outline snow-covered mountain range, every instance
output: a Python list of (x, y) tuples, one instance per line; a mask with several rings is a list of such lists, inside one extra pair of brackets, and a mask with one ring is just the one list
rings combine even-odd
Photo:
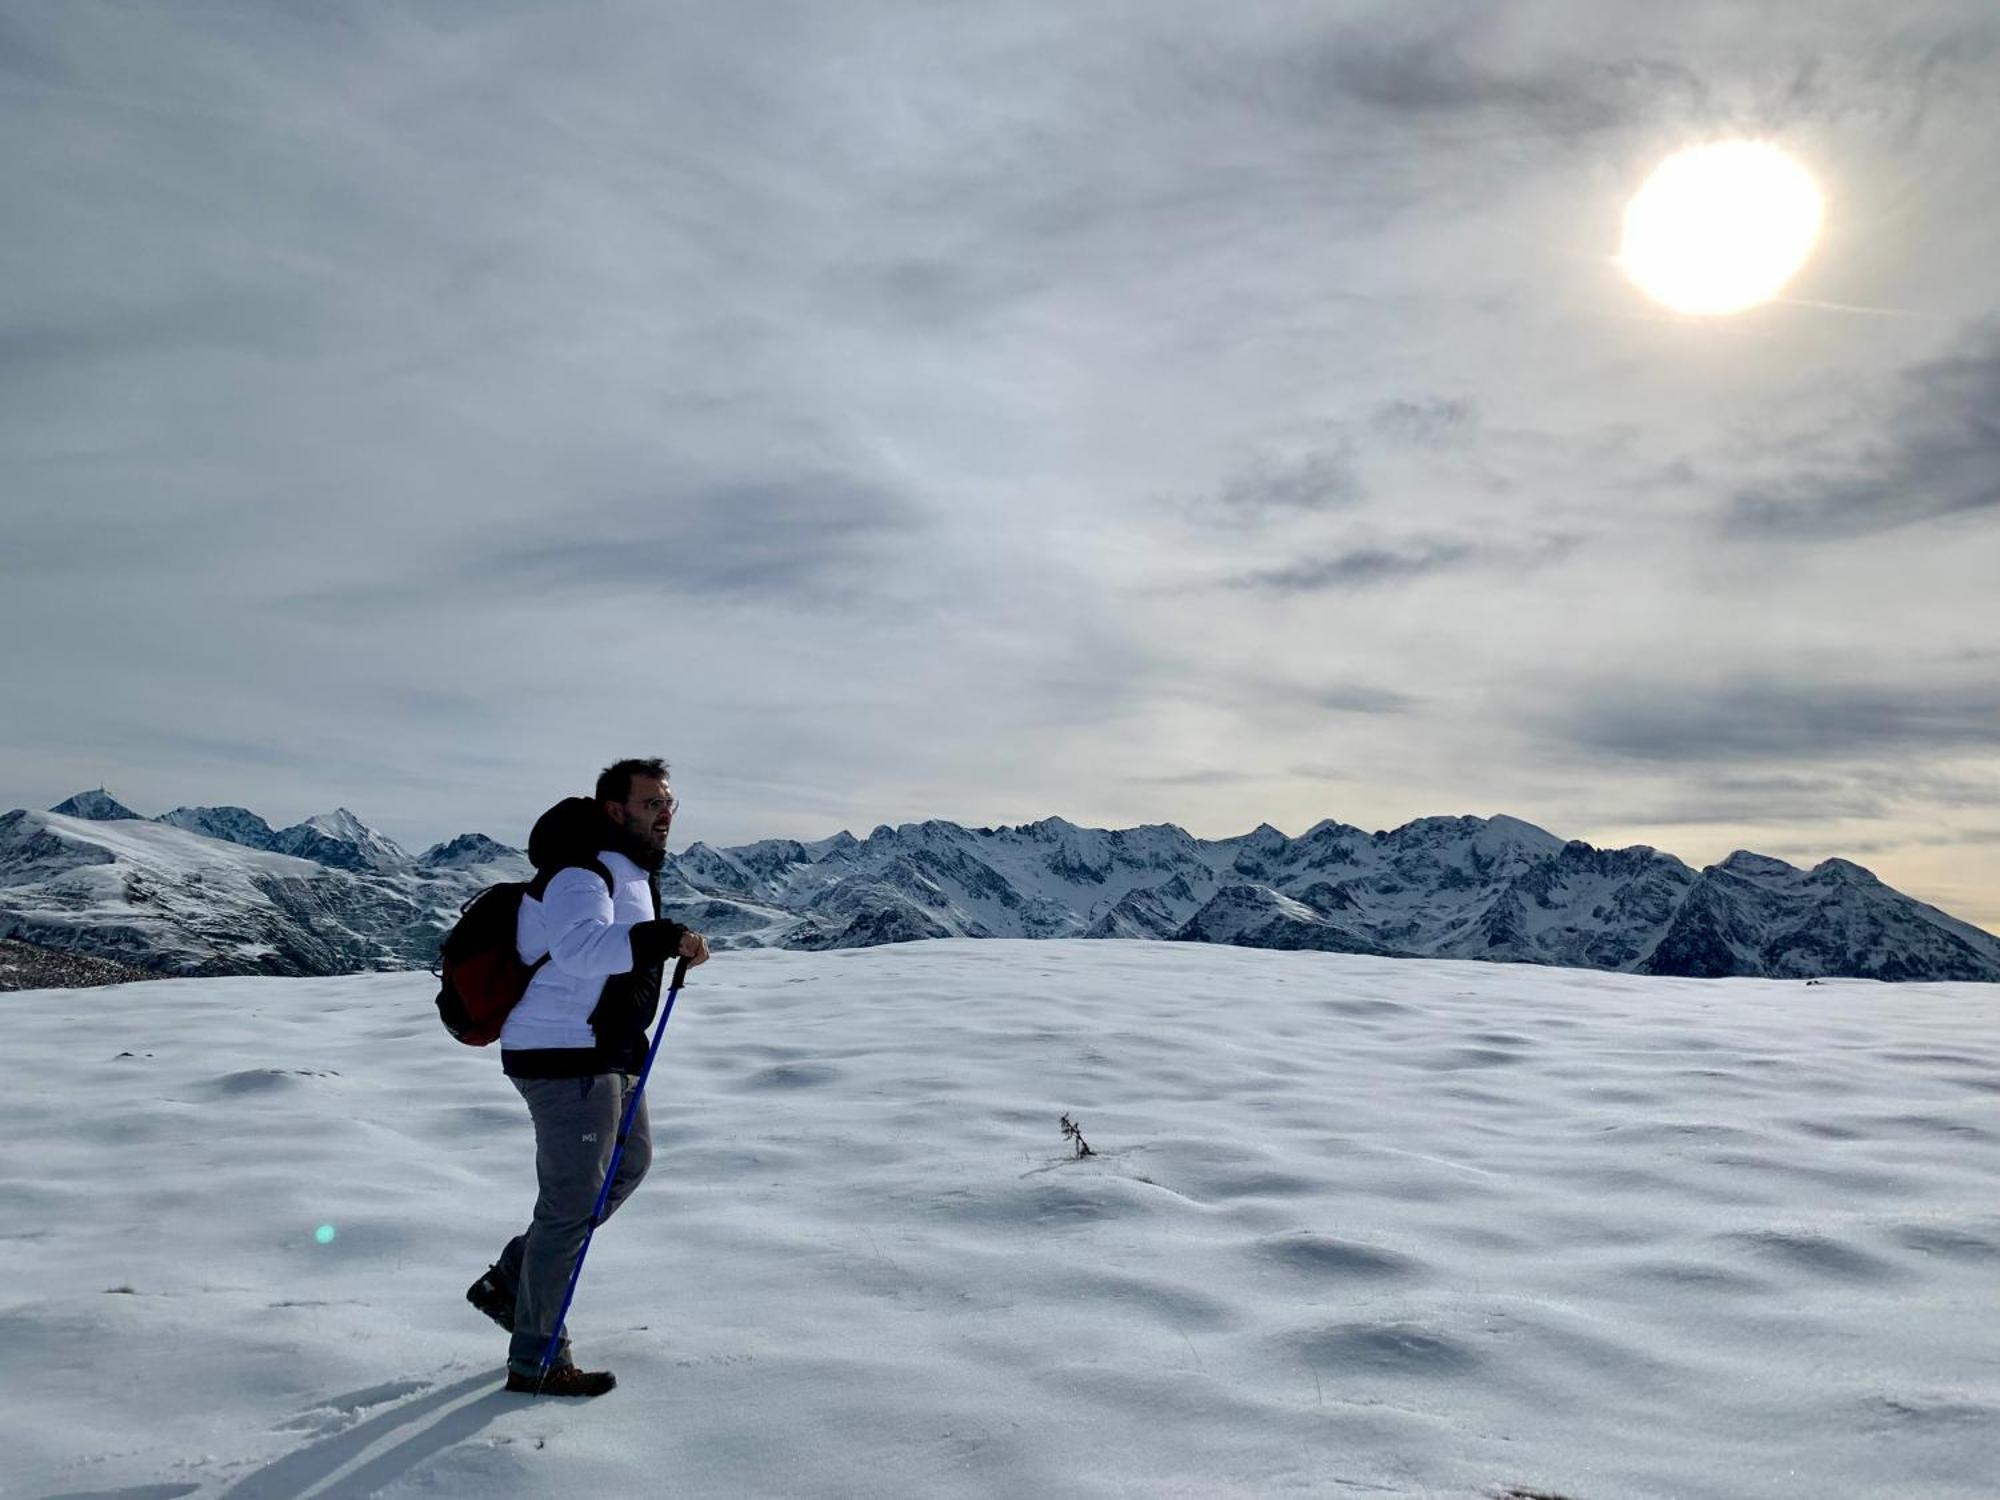
[[(1412, 957), (1480, 959), (1665, 975), (2000, 981), (2000, 938), (1893, 890), (1860, 866), (1835, 857), (1807, 870), (1742, 849), (1699, 871), (1647, 845), (1604, 851), (1501, 815), (1426, 818), (1374, 833), (1326, 819), (1295, 839), (1266, 824), (1233, 839), (1201, 840), (1172, 825), (1090, 830), (1057, 818), (1017, 826), (971, 828), (936, 820), (805, 842), (775, 839), (724, 849), (697, 843), (669, 859), (660, 879), (664, 910), (724, 947), (846, 948), (937, 937), (1152, 939)], [(0, 816), (0, 936), (173, 974), (324, 974), (428, 965), (465, 899), (488, 884), (531, 874), (525, 855), (480, 834), (467, 834), (412, 856), (343, 808), (278, 831), (243, 807), (182, 808), (144, 819), (98, 788), (42, 813), (21, 809)]]
[(0, 816), (0, 937), (120, 962), (160, 974), (320, 975), (429, 965), (436, 957), (438, 942), (469, 896), (495, 881), (526, 878), (532, 871), (524, 855), (472, 834), (412, 856), (343, 808), (278, 831), (243, 807), (183, 807), (147, 820), (99, 790), (70, 798), (44, 814), (21, 809)]

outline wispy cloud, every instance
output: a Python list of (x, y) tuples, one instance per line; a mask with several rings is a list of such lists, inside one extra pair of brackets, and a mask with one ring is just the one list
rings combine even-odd
[(494, 584), (531, 593), (631, 589), (786, 598), (807, 590), (862, 591), (875, 569), (910, 564), (919, 553), (930, 520), (916, 504), (885, 490), (836, 475), (773, 476), (734, 483), (680, 488), (658, 495), (564, 511), (558, 523), (545, 523), (529, 534), (476, 547), (457, 566), (462, 585)]
[(1453, 3), (1397, 3), (1311, 12), (1307, 23), (1240, 32), (1230, 56), (1190, 70), (1199, 86), (1305, 122), (1325, 122), (1330, 106), (1340, 104), (1405, 125), (1473, 120), (1489, 133), (1513, 127), (1532, 135), (1563, 136), (1605, 130), (1653, 108), (1658, 95), (1670, 92), (1683, 104), (1702, 95), (1702, 80), (1689, 66), (1662, 58), (1594, 55), (1577, 50), (1520, 45), (1540, 32), (1539, 19), (1528, 9), (1465, 4)]
[(1408, 712), (1423, 701), (1416, 696), (1396, 690), (1355, 684), (1305, 690), (1305, 700), (1315, 707), (1332, 712), (1360, 714), (1395, 714)]
[(1822, 541), (1870, 535), (1935, 520), (1976, 515), (2000, 509), (2000, 323), (1987, 323), (1966, 337), (1952, 354), (1922, 362), (1905, 371), (1866, 435), (1867, 445), (1838, 470), (1815, 470), (1781, 482), (1739, 491), (1722, 518), (1725, 534), (1738, 538)]
[(1332, 557), (1304, 560), (1284, 567), (1254, 572), (1236, 580), (1234, 587), (1276, 594), (1311, 593), (1346, 587), (1365, 588), (1461, 567), (1479, 558), (1480, 548), (1463, 542), (1431, 542), (1397, 551), (1379, 547), (1362, 547)]
[(1221, 509), (1234, 519), (1260, 519), (1277, 512), (1318, 513), (1352, 505), (1364, 492), (1353, 468), (1351, 447), (1344, 444), (1337, 448), (1312, 452), (1293, 459), (1266, 459), (1233, 477), (1218, 496)]
[(1138, 778), (1149, 784), (1167, 787), (1225, 787), (1240, 786), (1269, 778), (1254, 773), (1222, 769), (1208, 769), (1175, 774), (1155, 775)]
[(0, 326), (0, 380), (44, 380), (64, 366), (162, 356), (181, 358), (217, 350), (295, 357), (308, 356), (321, 347), (316, 315), (308, 304), (267, 289), (210, 289), (171, 301), (136, 301), (123, 306), (107, 305)]
[(1441, 573), (1478, 569), (1533, 569), (1558, 564), (1583, 544), (1581, 535), (1556, 533), (1524, 546), (1447, 538), (1416, 541), (1399, 546), (1361, 546), (1331, 556), (1305, 559), (1277, 568), (1254, 571), (1230, 581), (1233, 588), (1275, 595), (1309, 594), (1344, 589), (1367, 589)]
[(1469, 397), (1428, 397), (1421, 399), (1399, 399), (1380, 404), (1371, 415), (1371, 426), (1377, 432), (1391, 439), (1425, 449), (1442, 450), (1470, 447), (1478, 440), (1477, 404)]

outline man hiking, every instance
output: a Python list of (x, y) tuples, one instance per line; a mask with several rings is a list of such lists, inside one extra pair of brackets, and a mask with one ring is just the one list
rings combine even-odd
[[(467, 1291), (467, 1300), (511, 1333), (506, 1390), (565, 1396), (596, 1396), (616, 1385), (610, 1371), (581, 1371), (572, 1362), (566, 1329), (544, 1379), (540, 1368), (611, 1160), (621, 1119), (647, 1059), (649, 1026), (658, 1008), (664, 963), (675, 956), (697, 966), (710, 956), (702, 936), (661, 917), (655, 876), (662, 866), (676, 802), (660, 759), (626, 759), (600, 773), (594, 799), (566, 798), (537, 819), (527, 852), (538, 873), (520, 903), (515, 946), (524, 964), (546, 957), (500, 1031), (503, 1070), (528, 1104), (535, 1134), (538, 1193), (531, 1225)], [(640, 1098), (602, 1216), (609, 1217), (647, 1173), (652, 1154), (644, 1096)]]

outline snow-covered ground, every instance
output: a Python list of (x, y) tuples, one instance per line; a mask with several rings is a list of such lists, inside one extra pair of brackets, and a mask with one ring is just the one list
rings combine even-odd
[[(1992, 1497), (2000, 1476), (2000, 990), (1990, 985), (1656, 979), (1574, 970), (1155, 943), (952, 941), (824, 953), (728, 952), (695, 973), (673, 1016), (653, 1082), (654, 1174), (593, 1245), (571, 1324), (581, 1362), (616, 1369), (620, 1388), (596, 1402), (536, 1401), (499, 1392), (504, 1337), (461, 1299), (533, 1201), (530, 1127), (495, 1053), (457, 1047), (436, 1024), (428, 975), (165, 981), (0, 995), (0, 1495), (251, 1496), (1498, 1496), (1515, 1489), (1574, 1497)], [(1068, 1111), (1098, 1154), (1075, 1160), (1058, 1127)]]

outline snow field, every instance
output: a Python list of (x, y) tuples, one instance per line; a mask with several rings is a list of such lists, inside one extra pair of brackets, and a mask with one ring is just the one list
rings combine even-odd
[[(530, 1126), (495, 1052), (458, 1048), (435, 1023), (428, 975), (168, 981), (0, 996), (0, 1493), (207, 1497), (627, 1493), (832, 1496), (1497, 1495), (1514, 1486), (1589, 1500), (1647, 1497), (1987, 1496), (2000, 1465), (2000, 995), (1992, 986), (1653, 979), (1573, 970), (1163, 944), (959, 940), (827, 953), (729, 952), (694, 974), (672, 1018), (650, 1090), (656, 1158), (650, 1179), (595, 1239), (570, 1324), (581, 1361), (617, 1369), (620, 1389), (595, 1403), (534, 1402), (498, 1392), (505, 1337), (462, 1301), (463, 1289), (526, 1220), (534, 1194)], [(1057, 1122), (1068, 1111), (1098, 1154), (1073, 1159)]]

